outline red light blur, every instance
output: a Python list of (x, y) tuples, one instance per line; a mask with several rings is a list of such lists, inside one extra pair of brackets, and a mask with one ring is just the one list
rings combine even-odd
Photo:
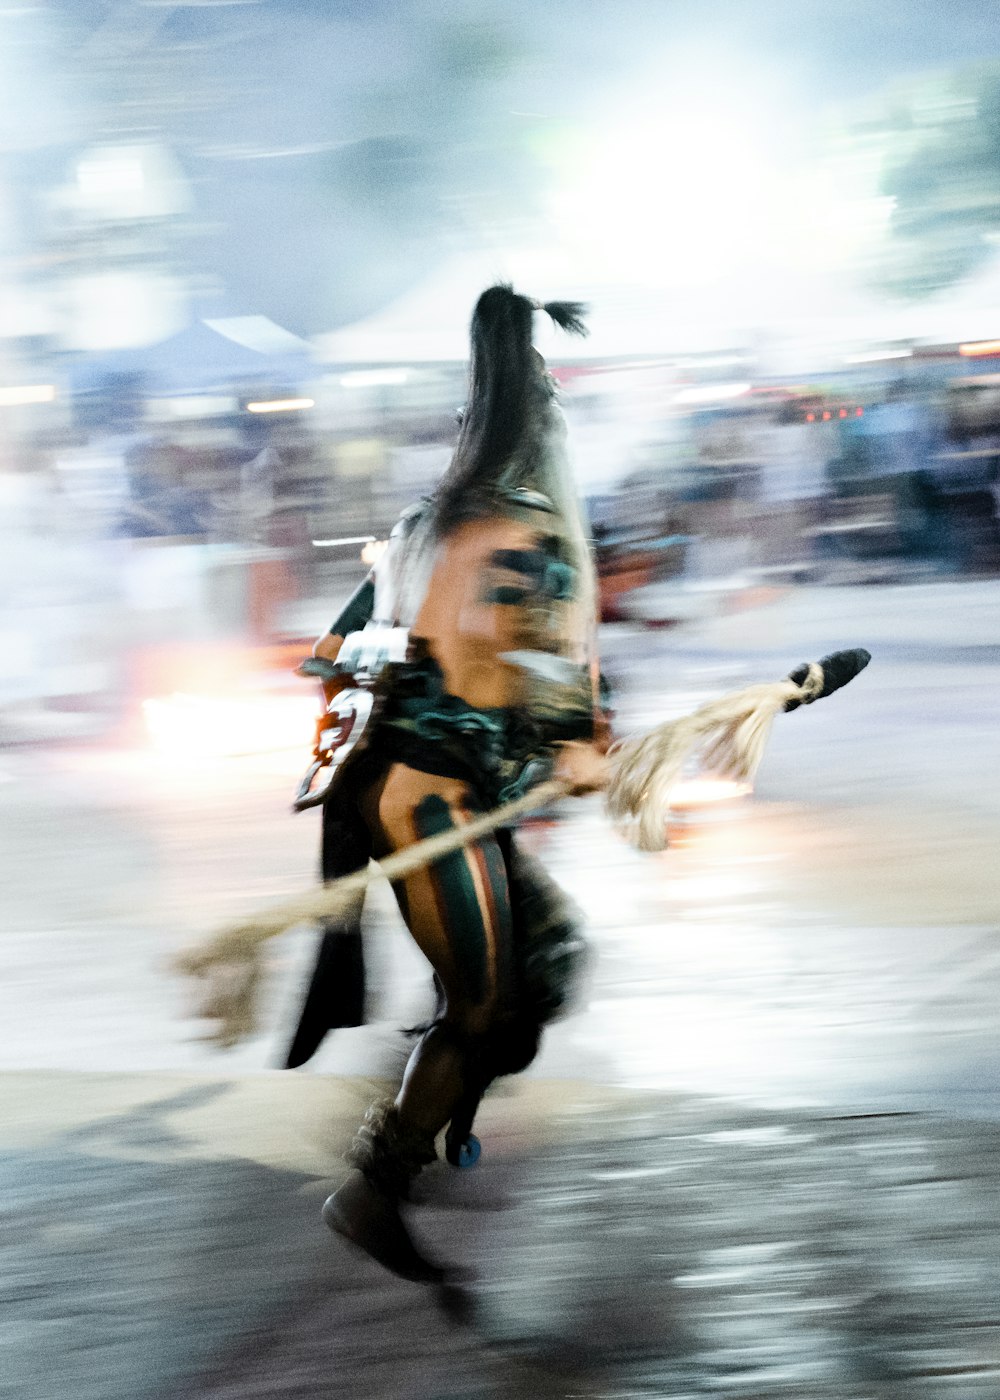
[(863, 408), (859, 406), (856, 410), (856, 416), (859, 417), (863, 416)]
[(812, 411), (806, 414), (806, 422), (815, 422), (815, 415)]
[(824, 421), (829, 421), (831, 418), (831, 413), (828, 411), (824, 411), (822, 416)]

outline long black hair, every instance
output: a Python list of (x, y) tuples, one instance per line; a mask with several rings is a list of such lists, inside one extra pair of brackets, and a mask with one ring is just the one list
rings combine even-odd
[(550, 395), (542, 358), (532, 345), (533, 313), (543, 309), (558, 326), (572, 334), (587, 335), (582, 304), (569, 302), (551, 302), (541, 305), (515, 292), (509, 284), (499, 284), (486, 289), (479, 298), (472, 317), (469, 391), (455, 454), (433, 497), (437, 526), (446, 527), (464, 516), (469, 498), (490, 486), (513, 456), (529, 445), (537, 405)]

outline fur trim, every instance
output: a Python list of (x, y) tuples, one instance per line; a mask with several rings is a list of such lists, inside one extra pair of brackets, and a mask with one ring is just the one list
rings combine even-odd
[(437, 1154), (433, 1138), (400, 1124), (398, 1110), (391, 1099), (382, 1099), (372, 1104), (345, 1157), (350, 1166), (359, 1169), (383, 1194), (406, 1198), (411, 1182), (425, 1166), (436, 1160)]

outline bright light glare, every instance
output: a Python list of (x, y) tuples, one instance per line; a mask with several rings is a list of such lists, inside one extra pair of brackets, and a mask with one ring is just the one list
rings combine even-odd
[(168, 697), (144, 700), (142, 707), (146, 726), (153, 748), (173, 760), (238, 757), (299, 748), (306, 755), (312, 740), (318, 704), (314, 696), (215, 696), (175, 693)]
[(909, 349), (888, 349), (876, 351), (866, 352), (845, 356), (845, 363), (852, 364), (862, 364), (909, 358), (913, 357), (913, 351)]
[(373, 542), (376, 537), (371, 535), (311, 540), (314, 547), (333, 547), (357, 544), (367, 544)]
[(983, 356), (1000, 356), (1000, 340), (987, 341), (961, 344), (958, 349), (961, 356), (972, 358)]
[(0, 388), (0, 406), (15, 406), (50, 402), (54, 401), (57, 393), (54, 385), (19, 385)]
[(671, 791), (670, 804), (671, 809), (690, 809), (734, 800), (752, 794), (752, 784), (708, 775), (681, 780)]
[(762, 142), (754, 139), (751, 116), (735, 102), (728, 112), (715, 99), (695, 95), (673, 108), (640, 113), (595, 146), (578, 187), (557, 197), (557, 215), (600, 266), (621, 276), (622, 270), (663, 287), (683, 287), (710, 282), (747, 264), (763, 247), (773, 202), (771, 191), (775, 180)]
[(690, 369), (733, 368), (737, 367), (744, 362), (745, 356), (704, 356), (693, 359), (681, 359), (676, 361), (676, 368), (680, 370)]
[(679, 390), (675, 396), (675, 404), (701, 404), (732, 400), (743, 396), (751, 392), (752, 386), (751, 382), (736, 382), (693, 386)]
[(139, 157), (110, 153), (106, 156), (81, 160), (77, 167), (77, 182), (81, 190), (88, 194), (104, 195), (138, 191), (144, 189), (145, 177), (142, 163)]
[(340, 386), (347, 388), (356, 388), (401, 385), (408, 381), (410, 371), (404, 368), (353, 371), (340, 376)]
[(267, 401), (256, 401), (247, 404), (247, 411), (257, 414), (296, 411), (309, 409), (315, 406), (315, 400), (308, 398), (292, 398)]
[(361, 553), (361, 561), (367, 565), (372, 566), (376, 564), (385, 552), (388, 546), (388, 540), (375, 540), (365, 545)]
[[(577, 147), (576, 163), (563, 159), (549, 196), (550, 217), (573, 258), (595, 281), (630, 282), (671, 294), (672, 321), (717, 319), (729, 327), (758, 319), (802, 318), (819, 292), (842, 302), (836, 277), (884, 239), (893, 203), (878, 192), (877, 178), (857, 175), (843, 162), (815, 161), (797, 130), (795, 98), (784, 101), (782, 76), (739, 64), (721, 65), (717, 56), (693, 55), (687, 63), (676, 54), (606, 109)], [(646, 96), (649, 92), (670, 93), (668, 98)]]

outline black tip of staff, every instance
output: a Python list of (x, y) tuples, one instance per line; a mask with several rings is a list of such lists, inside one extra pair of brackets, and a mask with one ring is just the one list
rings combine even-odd
[[(823, 687), (816, 699), (823, 698), (835, 692), (853, 680), (871, 661), (871, 653), (863, 648), (841, 650), (823, 657), (818, 664), (823, 673)], [(791, 679), (800, 685), (805, 680), (809, 667), (804, 663), (789, 674)], [(791, 700), (784, 706), (786, 713), (798, 708), (804, 702), (797, 700)]]
[(871, 659), (871, 653), (863, 648), (856, 648), (839, 651), (822, 658), (818, 663), (823, 671), (826, 682), (822, 693), (826, 695), (846, 684), (868, 665)]

